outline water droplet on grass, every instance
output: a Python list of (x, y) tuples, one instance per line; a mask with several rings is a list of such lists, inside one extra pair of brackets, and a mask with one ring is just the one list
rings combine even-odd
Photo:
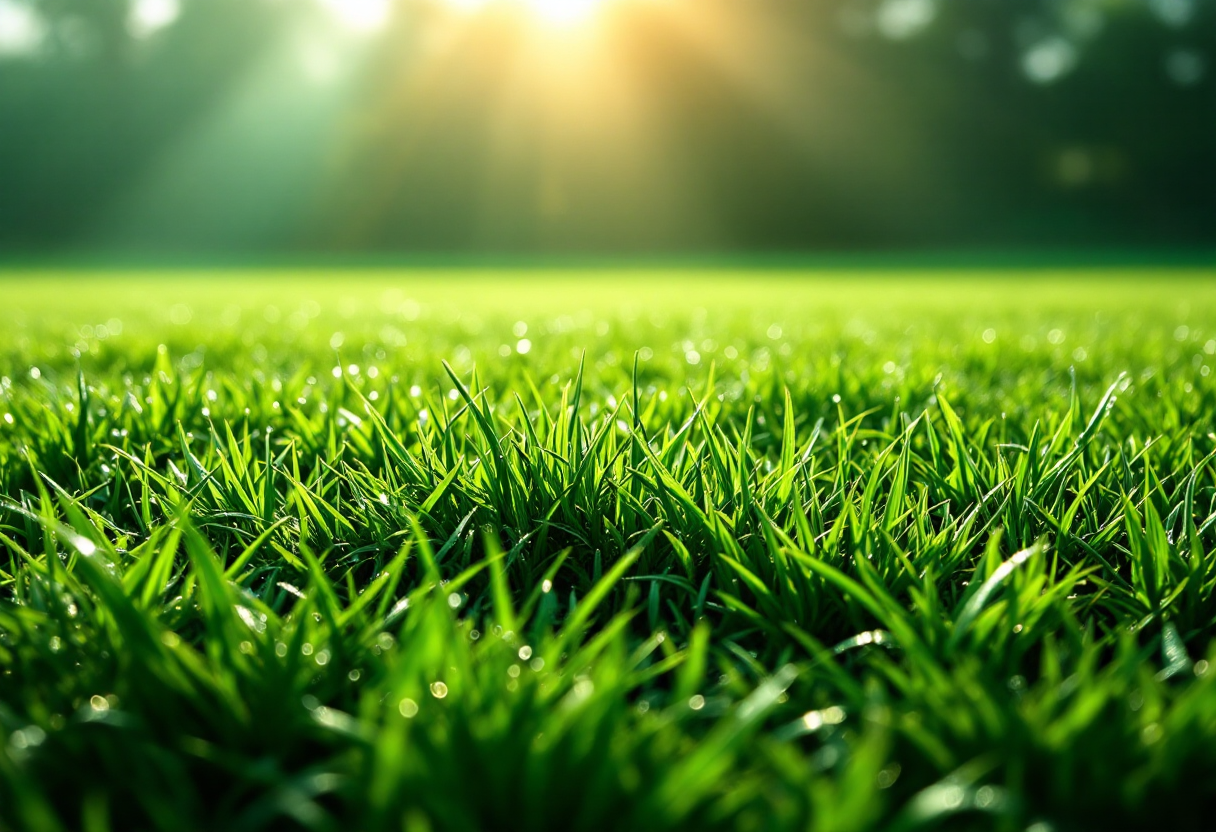
[(14, 732), (11, 736), (9, 740), (11, 747), (19, 751), (40, 745), (46, 738), (45, 732), (39, 727), (35, 725), (31, 725), (23, 729)]

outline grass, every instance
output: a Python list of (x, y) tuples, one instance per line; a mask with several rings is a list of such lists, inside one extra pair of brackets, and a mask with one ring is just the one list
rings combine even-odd
[(478, 274), (8, 274), (0, 286), (0, 830), (752, 830), (1208, 828), (1216, 794), (1216, 434), (1216, 283), (1209, 272), (1050, 274)]

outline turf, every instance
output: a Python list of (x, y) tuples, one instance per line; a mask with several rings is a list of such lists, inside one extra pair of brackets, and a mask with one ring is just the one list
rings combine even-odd
[(1216, 282), (1211, 272), (857, 273), (515, 272), (7, 274), (0, 284), (0, 830), (812, 830), (1208, 828), (1216, 798), (1216, 440)]

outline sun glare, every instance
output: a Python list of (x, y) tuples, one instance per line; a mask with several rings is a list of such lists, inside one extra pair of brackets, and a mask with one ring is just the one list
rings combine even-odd
[(588, 21), (607, 0), (446, 0), (449, 5), (465, 11), (475, 11), (497, 2), (513, 2), (525, 8), (540, 21), (548, 24), (560, 26), (572, 26)]
[(323, 0), (323, 2), (346, 28), (359, 32), (370, 33), (382, 29), (386, 24), (391, 13), (390, 0)]
[(527, 0), (527, 4), (539, 18), (549, 23), (561, 25), (571, 25), (580, 23), (590, 18), (597, 8), (602, 4), (603, 0)]

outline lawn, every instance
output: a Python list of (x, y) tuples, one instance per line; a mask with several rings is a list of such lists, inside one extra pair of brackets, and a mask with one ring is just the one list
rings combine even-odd
[(0, 275), (0, 831), (133, 830), (846, 830), (1209, 828), (1216, 799), (1216, 433), (1216, 272), (1199, 270), (825, 272), (472, 270), (21, 273)]

